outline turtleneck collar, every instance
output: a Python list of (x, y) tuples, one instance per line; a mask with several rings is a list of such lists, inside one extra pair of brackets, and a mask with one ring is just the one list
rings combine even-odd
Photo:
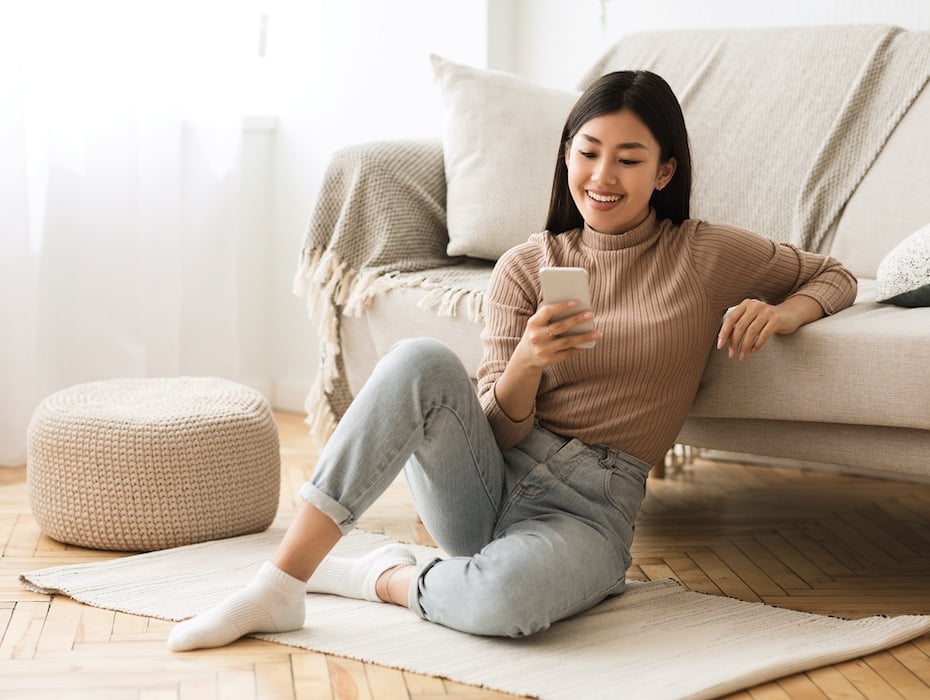
[(585, 223), (581, 231), (582, 244), (587, 247), (599, 250), (619, 250), (633, 247), (649, 240), (656, 234), (657, 230), (655, 209), (651, 209), (649, 214), (645, 220), (635, 228), (619, 234), (604, 234), (593, 230)]

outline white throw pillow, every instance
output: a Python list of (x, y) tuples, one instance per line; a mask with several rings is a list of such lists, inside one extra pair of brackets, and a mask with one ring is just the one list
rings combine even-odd
[(909, 307), (917, 307), (930, 306), (930, 223), (903, 240), (883, 258), (877, 270), (878, 298), (880, 302)]
[(448, 254), (496, 260), (503, 252), (544, 228), (561, 132), (566, 118), (580, 93), (542, 87), (517, 76), (502, 72), (467, 67), (434, 55), (431, 61), (444, 103), (443, 142), (447, 195)]

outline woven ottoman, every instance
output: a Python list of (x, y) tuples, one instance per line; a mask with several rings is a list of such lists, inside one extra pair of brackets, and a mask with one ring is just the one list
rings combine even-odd
[(27, 479), (29, 499), (35, 520), (48, 536), (62, 542), (97, 549), (125, 551), (148, 551), (263, 531), (276, 516), (280, 484), (280, 456), (277, 430), (268, 403), (256, 390), (219, 378), (183, 377), (110, 380), (77, 385), (46, 397), (33, 414), (27, 434)]

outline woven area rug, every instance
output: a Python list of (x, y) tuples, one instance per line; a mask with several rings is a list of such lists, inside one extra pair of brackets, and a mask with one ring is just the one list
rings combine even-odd
[[(308, 595), (305, 628), (288, 634), (255, 635), (262, 639), (517, 694), (557, 699), (633, 697), (638, 698), (712, 698), (780, 677), (864, 655), (908, 641), (930, 630), (930, 616), (873, 617), (852, 621), (792, 611), (688, 591), (672, 580), (629, 583), (627, 592), (533, 637), (521, 639), (483, 638), (461, 633), (422, 620), (400, 607), (323, 595)], [(246, 583), (279, 542), (284, 530), (271, 530), (264, 533), (194, 545), (107, 561), (50, 568), (21, 575), (24, 586), (41, 592), (63, 594), (93, 606), (175, 621), (202, 611)], [(355, 532), (341, 542), (336, 553), (354, 557), (388, 541), (384, 536)], [(429, 560), (437, 551), (416, 545), (417, 556)]]

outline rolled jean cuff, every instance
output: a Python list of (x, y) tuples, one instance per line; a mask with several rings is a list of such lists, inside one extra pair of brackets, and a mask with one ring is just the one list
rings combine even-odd
[(428, 620), (426, 613), (422, 607), (420, 601), (423, 585), (423, 579), (433, 566), (442, 561), (442, 558), (435, 558), (424, 566), (418, 573), (411, 586), (408, 593), (408, 608), (420, 617)]
[(356, 520), (353, 514), (337, 501), (308, 481), (300, 489), (299, 494), (302, 499), (319, 510), (330, 518), (339, 528), (343, 535), (346, 535), (355, 528)]

